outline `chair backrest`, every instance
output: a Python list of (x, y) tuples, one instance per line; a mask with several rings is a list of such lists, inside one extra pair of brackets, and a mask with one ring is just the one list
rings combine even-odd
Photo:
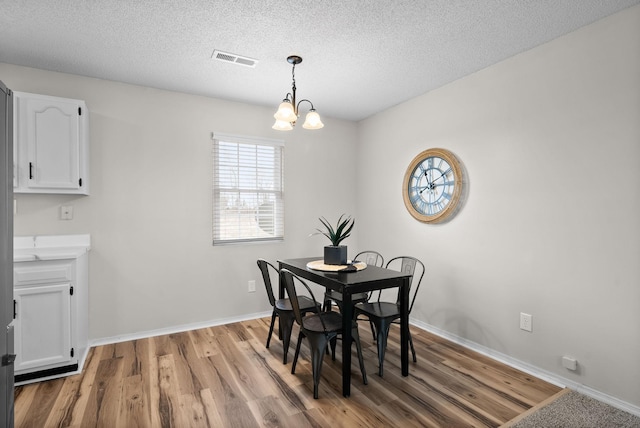
[[(401, 272), (411, 274), (411, 280), (409, 294), (409, 312), (411, 312), (414, 303), (423, 278), (425, 273), (425, 267), (423, 263), (415, 257), (407, 256), (399, 256), (388, 261), (386, 268), (400, 271)], [(399, 303), (399, 291), (396, 303)], [(381, 292), (378, 295), (378, 301), (380, 300)]]
[(269, 270), (270, 268), (275, 274), (279, 280), (279, 272), (277, 268), (270, 263), (263, 259), (258, 259), (257, 264), (261, 272), (269, 300), (272, 307), (275, 306), (275, 298), (272, 285), (271, 278), (271, 274)]
[[(296, 283), (304, 286), (311, 299), (313, 299), (314, 305), (318, 306), (318, 304), (313, 293), (307, 283), (292, 272), (286, 269), (282, 269), (280, 272), (280, 280), (284, 283), (286, 291), (289, 296), (296, 322), (303, 329), (303, 323), (302, 321), (303, 317), (298, 298), (298, 294), (296, 290)], [(324, 321), (321, 317), (319, 317), (326, 334), (327, 330)]]
[(355, 256), (353, 260), (358, 261), (362, 261), (368, 265), (380, 267), (384, 266), (384, 260), (383, 256), (379, 253), (375, 251), (367, 250), (369, 251), (363, 251), (359, 253)]

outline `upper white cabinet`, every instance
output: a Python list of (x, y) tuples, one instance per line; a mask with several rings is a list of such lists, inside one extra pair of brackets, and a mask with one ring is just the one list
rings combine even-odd
[(84, 101), (14, 91), (14, 193), (25, 193), (89, 194), (89, 169), (88, 110)]

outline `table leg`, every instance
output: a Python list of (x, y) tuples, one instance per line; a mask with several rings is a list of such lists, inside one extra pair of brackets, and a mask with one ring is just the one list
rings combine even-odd
[(401, 325), (401, 370), (402, 376), (408, 376), (409, 358), (409, 310), (408, 308), (409, 298), (410, 278), (405, 278), (401, 286), (400, 295)]
[[(279, 284), (278, 291), (278, 299), (281, 299), (285, 298), (285, 287), (279, 274), (278, 279), (278, 286)], [(283, 269), (283, 266), (281, 262), (278, 262), (278, 267), (279, 271)]]
[(342, 316), (343, 329), (342, 364), (343, 396), (347, 397), (350, 396), (351, 366), (352, 323), (353, 315), (353, 310), (352, 297), (350, 293), (343, 291)]
[[(285, 297), (285, 286), (283, 281), (280, 274), (279, 276), (278, 274), (278, 299), (284, 299)], [(278, 316), (278, 337), (281, 341), (283, 337), (282, 334), (282, 325), (281, 320)], [(278, 269), (280, 272), (283, 268), (283, 267), (281, 262), (278, 262)]]

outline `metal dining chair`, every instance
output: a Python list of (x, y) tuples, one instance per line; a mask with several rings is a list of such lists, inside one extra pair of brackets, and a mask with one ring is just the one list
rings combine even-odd
[[(270, 304), (273, 308), (268, 336), (265, 348), (269, 348), (276, 317), (279, 317), (279, 337), (283, 342), (283, 364), (287, 364), (287, 358), (293, 324), (295, 320), (292, 304), (289, 298), (279, 299), (275, 299), (271, 279), (271, 272), (279, 282), (279, 271), (275, 266), (263, 259), (258, 259), (257, 264), (261, 272)], [(321, 307), (315, 301), (305, 296), (300, 296), (298, 300), (298, 307), (303, 314), (310, 312), (321, 312)]]
[[(369, 250), (358, 253), (353, 259), (353, 261), (360, 261), (364, 262), (368, 265), (382, 267), (384, 264), (384, 257), (378, 252)], [(335, 302), (341, 313), (342, 311), (342, 305), (343, 297), (341, 292), (333, 290), (327, 290), (325, 293), (323, 303), (323, 311), (331, 311), (332, 302)], [(353, 304), (368, 301), (371, 293), (354, 293), (352, 296), (352, 300)]]
[[(325, 350), (329, 344), (331, 348), (332, 359), (335, 360), (336, 341), (343, 332), (342, 321), (342, 315), (336, 312), (321, 312), (305, 316), (298, 303), (299, 299), (296, 287), (297, 283), (315, 301), (315, 297), (306, 282), (287, 269), (282, 269), (280, 274), (292, 303), (295, 319), (300, 328), (291, 373), (294, 374), (300, 352), (302, 339), (306, 337), (310, 345), (314, 388), (314, 398), (318, 399), (318, 389)], [(354, 319), (351, 323), (352, 329), (352, 340), (356, 345), (357, 353), (364, 384), (368, 384), (364, 363), (361, 344), (359, 339), (357, 323)], [(343, 343), (343, 347), (352, 345)]]
[[(375, 339), (377, 342), (379, 365), (379, 376), (383, 376), (383, 366), (390, 324), (397, 323), (401, 316), (399, 301), (399, 293), (396, 302), (391, 302), (381, 301), (382, 289), (378, 293), (377, 299), (359, 303), (354, 306), (354, 313), (357, 320), (360, 315), (365, 316), (374, 327), (375, 333)], [(386, 268), (391, 269), (395, 268), (399, 265), (401, 272), (411, 274), (411, 283), (409, 293), (409, 302), (408, 309), (410, 314), (425, 271), (424, 264), (416, 258), (408, 256), (402, 256), (391, 259), (387, 264)], [(409, 342), (414, 362), (417, 362), (415, 350), (410, 331), (408, 331)]]

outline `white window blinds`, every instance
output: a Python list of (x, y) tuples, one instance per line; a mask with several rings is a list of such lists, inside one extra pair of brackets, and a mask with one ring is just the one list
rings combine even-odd
[(278, 240), (283, 240), (284, 236), (283, 154), (285, 144), (281, 141), (213, 133), (213, 245), (242, 242)]

